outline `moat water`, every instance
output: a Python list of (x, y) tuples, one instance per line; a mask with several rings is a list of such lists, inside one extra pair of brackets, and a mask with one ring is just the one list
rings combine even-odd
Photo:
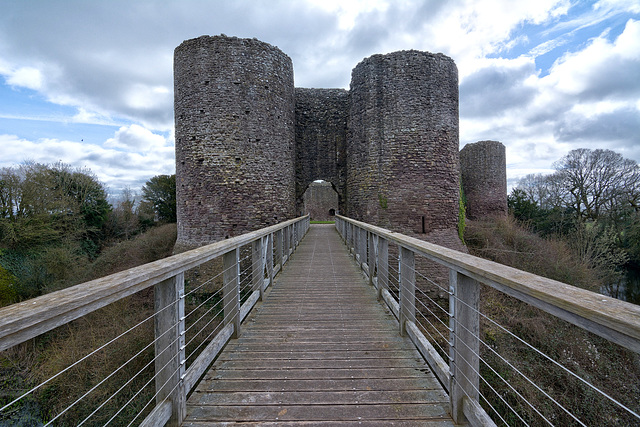
[(640, 269), (631, 268), (627, 270), (625, 276), (616, 283), (605, 286), (601, 289), (601, 293), (629, 302), (640, 305)]

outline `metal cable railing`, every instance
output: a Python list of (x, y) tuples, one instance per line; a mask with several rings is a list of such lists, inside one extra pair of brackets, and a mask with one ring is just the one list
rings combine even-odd
[[(308, 217), (303, 217), (252, 233), (213, 244), (204, 249), (180, 254), (165, 260), (72, 288), (57, 292), (59, 296), (52, 301), (70, 300), (69, 308), (63, 307), (56, 309), (56, 314), (46, 313), (52, 325), (49, 329), (81, 317), (75, 314), (77, 300), (66, 296), (82, 288), (90, 312), (106, 305), (102, 301), (115, 301), (151, 286), (170, 291), (155, 304), (160, 307), (130, 328), (105, 342), (29, 390), (21, 394), (0, 408), (0, 414), (20, 404), (22, 400), (67, 374), (82, 363), (93, 359), (107, 350), (117, 353), (124, 339), (135, 343), (135, 350), (102, 378), (97, 378), (76, 396), (65, 396), (66, 403), (48, 418), (46, 425), (70, 423), (68, 416), (74, 413), (73, 424), (82, 425), (138, 424), (143, 418), (167, 411), (157, 411), (158, 403), (178, 392), (186, 393), (184, 381), (192, 388), (204, 362), (196, 363), (203, 357), (212, 358), (221, 350), (210, 345), (221, 340), (223, 345), (234, 330), (258, 299), (257, 292), (272, 284), (273, 271), (288, 258), (308, 229)], [(30, 316), (43, 315), (34, 313), (30, 306), (24, 305), (26, 309), (17, 312), (16, 319), (24, 319), (25, 329), (11, 336), (6, 333), (12, 326), (0, 331), (0, 350), (38, 335), (29, 330)], [(185, 282), (184, 277), (190, 270), (217, 258), (233, 264), (225, 267), (212, 267), (215, 271), (210, 277), (201, 279), (198, 272)], [(127, 336), (143, 327), (147, 329), (152, 320), (156, 325), (156, 336), (140, 342), (138, 334), (133, 341)], [(80, 404), (86, 405), (89, 398), (95, 401), (97, 391), (101, 399), (92, 407), (78, 411)], [(6, 313), (15, 311), (16, 306), (0, 310), (0, 319), (11, 319)], [(115, 287), (117, 296), (104, 296), (107, 291), (111, 292)], [(33, 303), (36, 307), (50, 295)], [(155, 422), (163, 424), (166, 420), (154, 418)], [(136, 371), (131, 371), (135, 361)], [(123, 284), (114, 286), (121, 279)]]
[[(409, 334), (425, 357), (433, 365), (445, 387), (458, 389), (456, 396), (480, 403), (496, 422), (506, 425), (591, 425), (595, 422), (605, 425), (612, 423), (640, 423), (640, 403), (629, 404), (633, 399), (623, 395), (617, 396), (618, 390), (597, 385), (593, 382), (597, 376), (585, 371), (577, 372), (567, 366), (568, 362), (550, 354), (527, 338), (527, 329), (522, 326), (512, 331), (489, 312), (484, 312), (477, 296), (482, 286), (488, 285), (513, 297), (522, 294), (509, 289), (509, 283), (527, 279), (537, 283), (547, 280), (527, 273), (512, 273), (487, 261), (478, 262), (476, 258), (342, 217), (337, 216), (336, 227), (343, 237), (355, 235), (351, 242), (354, 254), (361, 254), (360, 264), (369, 266), (367, 274), (375, 275), (370, 280), (376, 286), (388, 287), (393, 296), (393, 313), (411, 313), (408, 318), (399, 317), (401, 321), (416, 324)], [(598, 319), (572, 320), (576, 315), (560, 315), (556, 322), (568, 321), (588, 332), (597, 332), (601, 337), (615, 341), (608, 346), (624, 345), (630, 349), (640, 348), (640, 338), (619, 337), (620, 327), (609, 333), (602, 332), (607, 326)], [(601, 399), (603, 403), (595, 403), (600, 407), (610, 406), (609, 413), (600, 413), (600, 422), (575, 412), (575, 404), (566, 394), (570, 391), (564, 387), (573, 387), (573, 393), (586, 393), (590, 399)], [(450, 272), (450, 277), (455, 279), (448, 287), (438, 283), (421, 270), (425, 263), (442, 263)], [(452, 407), (464, 407), (464, 416), (471, 419), (471, 425), (482, 424), (486, 417), (462, 400), (452, 402)], [(379, 248), (392, 243), (397, 245), (399, 255), (408, 250), (414, 254), (405, 262), (401, 256), (379, 260)], [(603, 299), (581, 290), (583, 297), (604, 312), (608, 311), (611, 299)], [(528, 297), (526, 302), (553, 314), (562, 313), (551, 305)], [(427, 338), (437, 356), (413, 338), (416, 329)], [(614, 301), (619, 310), (630, 313), (631, 317), (640, 315), (637, 307)], [(546, 296), (543, 292), (553, 292), (554, 285), (537, 293), (546, 301), (565, 298), (563, 294)], [(556, 389), (546, 375), (573, 381)], [(517, 347), (503, 354), (507, 338), (517, 343)], [(543, 367), (545, 375), (533, 372), (527, 363)], [(459, 290), (477, 286), (475, 299), (469, 291)], [(485, 276), (479, 265), (492, 270)], [(582, 315), (579, 301), (573, 310)], [(629, 324), (629, 334), (639, 326)], [(496, 333), (504, 344), (496, 345)], [(589, 322), (598, 322), (599, 327), (591, 327)], [(528, 282), (521, 285), (521, 289), (531, 286)], [(361, 239), (362, 233), (368, 233), (366, 239)], [(509, 274), (503, 280), (499, 274)], [(372, 251), (371, 245), (379, 245)]]

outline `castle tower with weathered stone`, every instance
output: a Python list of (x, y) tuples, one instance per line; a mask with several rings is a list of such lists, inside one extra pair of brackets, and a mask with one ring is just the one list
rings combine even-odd
[(480, 141), (465, 145), (460, 152), (460, 159), (462, 175), (462, 182), (467, 208), (466, 214), (471, 219), (477, 219), (490, 216), (507, 216), (507, 210), (506, 150), (502, 143), (495, 141)]
[(175, 50), (174, 69), (178, 235), (178, 245), (192, 247), (222, 239), (281, 222), (294, 216), (295, 185), (294, 174), (295, 161), (294, 94), (293, 71), (291, 59), (277, 48), (257, 40), (222, 36), (197, 38), (185, 41)]
[(349, 216), (406, 233), (427, 234), (435, 230), (456, 229), (458, 218), (459, 167), (458, 94), (457, 68), (451, 59), (443, 55), (417, 51), (403, 51), (384, 55), (373, 55), (356, 66), (352, 73), (349, 127), (350, 135), (347, 152), (347, 193), (349, 197)]
[(289, 57), (277, 48), (257, 40), (222, 36), (204, 36), (183, 42), (175, 51), (175, 102), (178, 221), (178, 247), (193, 247), (263, 227), (305, 213), (304, 193), (314, 180), (326, 180), (336, 194), (339, 213), (455, 248), (462, 247), (457, 235), (459, 189), (458, 112), (457, 70), (453, 60), (443, 55), (417, 51), (403, 51), (366, 58), (353, 69), (351, 89), (294, 89), (292, 63)]

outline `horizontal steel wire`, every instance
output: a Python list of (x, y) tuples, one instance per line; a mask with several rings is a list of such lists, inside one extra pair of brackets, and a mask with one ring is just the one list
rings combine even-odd
[(116, 341), (145, 323), (172, 306), (176, 302), (173, 302), (140, 322), (111, 340), (89, 353), (83, 357), (62, 370), (48, 379), (39, 384), (1, 408), (0, 411), (3, 411), (33, 392), (69, 370), (93, 355), (107, 347)]
[[(415, 300), (423, 307), (437, 320), (446, 328), (451, 331), (451, 328), (445, 323), (423, 302), (419, 299)], [(450, 315), (448, 311), (443, 310), (446, 315), (448, 316)], [(417, 311), (421, 311), (423, 310), (419, 310)]]
[[(448, 351), (445, 351), (435, 338), (427, 329), (423, 324), (419, 323), (416, 326), (429, 336), (431, 344), (437, 346), (440, 351), (445, 354), (448, 359), (451, 360), (451, 358)], [(425, 316), (421, 313), (419, 313), (429, 324), (445, 341), (449, 342), (449, 339), (443, 336)]]
[[(208, 314), (218, 306), (217, 302), (216, 304), (212, 305), (209, 309), (196, 320), (187, 328), (185, 329), (185, 333), (188, 332), (204, 318)], [(213, 316), (213, 319), (215, 319), (219, 313), (223, 311), (224, 307), (221, 310)], [(195, 310), (191, 312), (189, 313), (192, 314)], [(228, 305), (231, 301), (227, 303)], [(207, 326), (206, 324), (205, 327)]]
[[(529, 426), (529, 425), (511, 405), (495, 390), (483, 376), (472, 367), (472, 370), (482, 379), (484, 383), (490, 387), (492, 391), (496, 394), (511, 411), (515, 415), (526, 425)], [(464, 373), (465, 372), (460, 371), (460, 373), (467, 381), (484, 401), (489, 405), (500, 419), (507, 425), (509, 425), (500, 414), (493, 406), (480, 390), (479, 388), (475, 386), (474, 381), (470, 380)], [(469, 399), (474, 400), (467, 392), (467, 391), (460, 387), (461, 390)], [(456, 383), (460, 384), (458, 379), (453, 375), (453, 379)], [(551, 424), (546, 418), (544, 419)]]
[[(138, 356), (174, 328), (178, 326), (179, 323), (185, 320), (186, 315), (171, 326), (162, 334), (152, 341), (135, 355), (93, 387), (82, 396), (58, 414), (45, 425), (49, 425), (86, 397), (90, 394), (97, 388), (105, 382)], [(131, 382), (135, 378), (145, 369), (174, 344), (181, 338), (178, 336), (161, 352), (157, 355), (141, 370), (132, 378), (127, 383)], [(179, 300), (176, 300), (143, 321), (142, 324), (159, 314), (166, 309), (176, 304)], [(120, 392), (121, 388), (98, 408), (94, 413), (99, 409), (118, 393)], [(188, 328), (191, 329), (200, 319)], [(184, 300), (184, 297), (179, 298)], [(139, 323), (134, 328), (140, 325)], [(183, 332), (186, 333), (187, 329)], [(208, 326), (209, 322), (205, 327)], [(91, 355), (90, 353), (87, 357)], [(63, 373), (64, 371), (59, 372)], [(128, 331), (124, 333), (130, 332)], [(54, 377), (50, 379), (56, 378)]]
[(226, 269), (225, 269), (214, 276), (208, 279), (197, 287), (191, 290), (184, 295), (188, 296), (205, 286), (210, 283), (214, 280), (222, 275), (231, 268), (234, 266), (231, 266)]
[(453, 297), (464, 305), (478, 313), (483, 318), (487, 320), (515, 339), (523, 344), (559, 368), (580, 381), (584, 384), (590, 387), (604, 397), (608, 399), (613, 403), (622, 408), (640, 420), (640, 415), (608, 394), (570, 370), (566, 367), (529, 343), (516, 335), (475, 308), (470, 306), (465, 302), (455, 297)]
[[(497, 352), (494, 349), (478, 336), (478, 341), (484, 345), (488, 349), (502, 360), (506, 364), (536, 389), (577, 422), (586, 427), (580, 420), (560, 403), (557, 401), (540, 387), (532, 380)], [(456, 343), (460, 342), (466, 346), (470, 350), (481, 360), (488, 366), (488, 362), (484, 361), (481, 357), (462, 340), (456, 339)], [(526, 402), (542, 417), (544, 417), (538, 410), (538, 409), (531, 405), (523, 396), (510, 386), (518, 395), (521, 398)], [(455, 322), (472, 335), (475, 334), (459, 322)]]
[[(198, 350), (211, 336), (217, 330), (218, 326), (224, 326), (228, 320), (228, 318), (232, 313), (227, 313), (219, 324), (195, 349), (185, 358), (188, 359), (192, 357)], [(222, 308), (219, 312), (208, 321), (200, 331), (204, 330), (208, 326), (216, 319), (218, 314), (223, 313), (231, 302), (230, 302)], [(189, 341), (186, 345), (188, 345), (192, 343), (194, 339), (199, 335), (195, 334)]]
[[(422, 278), (426, 280), (430, 283), (449, 294), (451, 293), (447, 286), (445, 287), (439, 284), (432, 279), (424, 275), (419, 271), (414, 269), (415, 273)], [(428, 258), (422, 257), (420, 258), (424, 259)], [(431, 261), (434, 262), (436, 261)]]
[(220, 289), (218, 290), (212, 294), (206, 299), (196, 307), (190, 311), (185, 315), (185, 319), (188, 318), (194, 313), (198, 310), (209, 301), (213, 298), (217, 296), (224, 291), (222, 290), (224, 289)]
[[(157, 378), (159, 372), (161, 372), (174, 360), (170, 359), (167, 363), (159, 369), (156, 373), (144, 386), (140, 388), (136, 394), (129, 399), (121, 409), (109, 419), (105, 425), (107, 425), (123, 410), (153, 381)], [(175, 370), (169, 375), (169, 379), (165, 381), (165, 383), (161, 385), (156, 393), (144, 407), (138, 413), (135, 418), (131, 421), (129, 425), (131, 425), (138, 417), (148, 407), (151, 402), (155, 401), (157, 396), (171, 379), (173, 375), (174, 375), (182, 369), (182, 366), (186, 360), (186, 357), (185, 360), (180, 362)], [(174, 391), (176, 387), (180, 385), (180, 380), (178, 383), (168, 394)], [(167, 348), (168, 348), (177, 341), (178, 338), (172, 342)], [(156, 357), (153, 361), (158, 358)]]
[[(172, 325), (164, 332), (157, 337), (135, 355), (108, 376), (78, 399), (58, 414), (53, 419), (48, 422), (45, 426), (50, 424), (61, 416), (78, 403), (99, 386), (103, 383), (114, 374), (144, 351), (149, 347), (154, 344), (166, 334), (170, 332), (174, 328), (181, 322), (180, 318), (177, 322)], [(152, 363), (180, 339), (179, 335), (148, 363)], [(136, 376), (146, 368), (141, 369)], [(166, 307), (169, 307), (173, 304), (171, 304)]]

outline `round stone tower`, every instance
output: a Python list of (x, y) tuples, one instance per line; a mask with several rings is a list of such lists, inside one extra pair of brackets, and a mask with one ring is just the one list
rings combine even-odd
[(347, 147), (347, 192), (349, 203), (347, 215), (404, 233), (423, 235), (426, 240), (432, 240), (428, 235), (439, 230), (454, 230), (452, 240), (457, 239), (459, 184), (459, 150), (458, 87), (457, 68), (453, 60), (445, 55), (412, 50), (372, 56), (359, 63), (352, 71), (349, 131), (350, 135)]
[(293, 69), (291, 59), (277, 48), (256, 39), (243, 39), (223, 36), (205, 36), (185, 41), (175, 49), (174, 66), (176, 166), (177, 184), (178, 248), (194, 247), (271, 225), (293, 217), (295, 204), (294, 95)]
[(507, 190), (505, 145), (496, 141), (481, 141), (465, 145), (460, 152), (460, 161), (462, 182), (467, 204), (466, 214), (471, 219), (478, 219), (482, 217), (496, 215), (503, 216), (507, 214)]

